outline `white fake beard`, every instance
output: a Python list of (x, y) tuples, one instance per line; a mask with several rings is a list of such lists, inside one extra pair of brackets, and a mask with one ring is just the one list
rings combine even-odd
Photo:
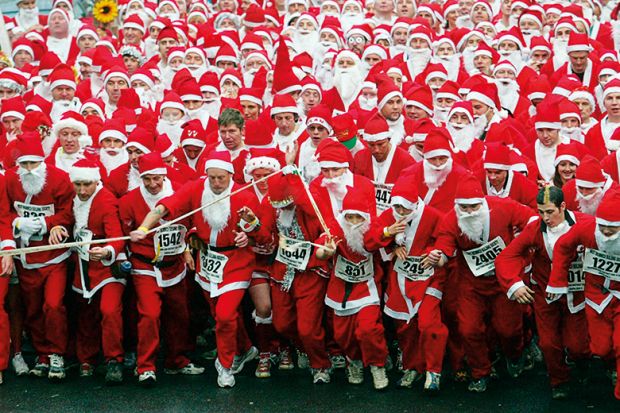
[(358, 95), (363, 79), (361, 72), (356, 67), (344, 69), (340, 68), (336, 68), (333, 80), (335, 86), (345, 104), (348, 104)]
[(600, 230), (598, 225), (596, 225), (595, 232), (595, 237), (597, 244), (602, 251), (614, 255), (620, 255), (620, 232), (617, 233), (609, 237), (605, 236)]
[(343, 33), (346, 33), (352, 26), (362, 24), (365, 17), (363, 13), (343, 13), (340, 17), (340, 22), (342, 27)]
[(412, 76), (416, 76), (424, 71), (431, 58), (432, 54), (431, 49), (426, 48), (424, 49), (408, 49), (407, 53), (408, 59), (407, 58), (408, 66), (413, 70)]
[(128, 192), (140, 186), (142, 182), (139, 171), (131, 165), (129, 166), (128, 179)]
[(251, 87), (255, 77), (256, 72), (257, 74), (257, 69), (252, 69), (245, 71), (243, 74), (243, 83), (245, 87)]
[(298, 53), (307, 52), (312, 55), (317, 44), (318, 44), (319, 36), (318, 31), (315, 30), (308, 33), (304, 33), (296, 32), (293, 34), (292, 39), (296, 47), (295, 47)]
[[(128, 155), (127, 151), (123, 148), (113, 148), (109, 149), (101, 149), (99, 153), (99, 157), (101, 162), (109, 173), (114, 169), (127, 162), (128, 160)], [(115, 155), (111, 154), (115, 153)]]
[(200, 108), (192, 110), (187, 109), (188, 117), (191, 120), (198, 120), (203, 121), (203, 119), (207, 119), (210, 115), (205, 105), (203, 104)]
[(157, 124), (157, 131), (161, 134), (167, 134), (170, 139), (175, 146), (179, 146), (181, 137), (183, 130), (181, 126), (182, 124), (182, 120), (171, 123), (162, 119), (160, 119)]
[(445, 181), (450, 173), (452, 169), (452, 158), (449, 158), (447, 162), (439, 168), (432, 165), (428, 160), (424, 159), (423, 163), (424, 179), (425, 184), (431, 189), (436, 189), (440, 187)]
[(39, 166), (30, 171), (18, 166), (17, 171), (23, 189), (26, 194), (31, 196), (35, 196), (39, 194), (45, 186), (47, 177), (46, 170), (46, 162), (41, 162)]
[(377, 97), (372, 98), (368, 98), (368, 99), (363, 96), (359, 96), (358, 101), (359, 104), (361, 109), (368, 111), (374, 110), (377, 107), (378, 99)]
[(531, 39), (536, 36), (541, 36), (541, 32), (538, 30), (521, 30), (523, 37), (525, 41), (525, 45), (529, 48), (531, 43)]
[(295, 207), (289, 209), (285, 208), (278, 209), (278, 213), (277, 217), (278, 223), (282, 225), (283, 227), (288, 229), (292, 226), (296, 211)]
[(568, 61), (568, 54), (567, 50), (568, 40), (558, 39), (556, 38), (553, 42), (553, 54), (554, 58), (558, 63), (562, 64)]
[(487, 220), (489, 212), (488, 204), (484, 201), (480, 209), (471, 213), (461, 211), (458, 205), (455, 205), (455, 209), (457, 217), (458, 226), (464, 235), (472, 241), (477, 243), (481, 243), (484, 230), (485, 222)]
[(34, 8), (28, 9), (20, 8), (18, 13), (20, 22), (23, 26), (21, 27), (26, 30), (30, 28), (35, 25), (39, 24), (39, 9), (35, 6)]
[(318, 67), (315, 71), (317, 80), (318, 80), (324, 90), (331, 89), (334, 85), (334, 76), (333, 69), (329, 65), (325, 64)]
[(475, 48), (468, 47), (467, 46), (462, 53), (464, 67), (468, 74), (474, 74), (476, 70), (475, 67), (474, 62), (474, 58)]
[(500, 52), (502, 59), (508, 60), (517, 70), (518, 72), (523, 66), (523, 56), (521, 52), (519, 51), (513, 51), (507, 52), (504, 51)]
[[(208, 223), (210, 227), (218, 233), (227, 226), (228, 220), (230, 218), (231, 212), (230, 197), (224, 200), (211, 205), (205, 208), (203, 208), (202, 213), (204, 220)], [(205, 186), (202, 194), (201, 203), (203, 205), (209, 204), (217, 199), (230, 193), (232, 185), (221, 193), (217, 194), (213, 193), (209, 185), (209, 182), (205, 180)]]
[(462, 28), (473, 29), (474, 25), (470, 15), (468, 14), (464, 15), (458, 16), (455, 22), (455, 26), (458, 28)]
[(594, 216), (599, 205), (604, 195), (602, 189), (598, 188), (596, 192), (592, 194), (587, 196), (583, 196), (577, 189), (576, 194), (576, 199), (578, 202), (580, 211), (586, 214)]
[(219, 117), (221, 103), (218, 98), (216, 100), (205, 102), (204, 105), (208, 114), (212, 117), (216, 119)]
[(560, 134), (563, 136), (575, 141), (582, 142), (583, 140), (583, 130), (579, 127), (561, 127)]
[(450, 109), (449, 107), (435, 107), (434, 110), (434, 119), (438, 121), (443, 123), (447, 123), (448, 119), (448, 116)]
[(485, 130), (488, 124), (488, 120), (485, 113), (484, 115), (480, 115), (474, 116), (474, 125), (475, 135), (478, 139), (479, 138)]
[(442, 64), (446, 70), (448, 74), (448, 80), (455, 81), (458, 79), (459, 72), (461, 64), (459, 55), (453, 54), (455, 55), (443, 56), (436, 56), (431, 59), (431, 62), (436, 63)]
[(450, 134), (453, 138), (455, 147), (460, 151), (467, 152), (471, 149), (474, 139), (476, 139), (476, 130), (472, 124), (465, 125), (460, 128), (455, 127), (452, 123), (447, 123), (446, 127)]
[(335, 195), (338, 200), (343, 200), (348, 190), (346, 182), (346, 172), (338, 177), (330, 178), (323, 178), (322, 183), (321, 181), (321, 186), (326, 187), (328, 191)]
[(68, 100), (55, 100), (52, 105), (52, 109), (50, 115), (51, 121), (55, 122), (59, 121), (62, 115), (67, 111), (71, 110), (71, 105), (72, 101)]
[(498, 94), (502, 107), (512, 108), (515, 107), (520, 95), (519, 94), (520, 89), (518, 84), (516, 80), (510, 79), (511, 80), (505, 79), (500, 80), (496, 79), (495, 83), (498, 89)]
[(154, 103), (157, 102), (157, 93), (151, 89), (139, 88), (135, 88), (135, 90), (138, 95), (140, 99), (141, 106), (150, 108), (154, 108)]
[(18, 134), (14, 131), (10, 132), (6, 132), (6, 138), (8, 144), (16, 139)]
[(351, 224), (345, 219), (343, 214), (339, 214), (338, 221), (344, 233), (346, 242), (350, 250), (358, 254), (366, 256), (369, 255), (364, 246), (364, 237), (370, 226), (369, 220), (365, 220), (361, 223), (354, 225)]
[(150, 37), (148, 37), (144, 40), (145, 44), (145, 52), (147, 59), (149, 59), (156, 55), (158, 52), (158, 48), (156, 40)]

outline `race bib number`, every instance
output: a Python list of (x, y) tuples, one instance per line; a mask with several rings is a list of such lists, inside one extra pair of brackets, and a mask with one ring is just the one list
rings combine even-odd
[[(53, 204), (43, 205), (33, 205), (15, 201), (14, 203), (14, 207), (18, 215), (18, 216), (26, 218), (47, 217), (51, 216), (55, 214), (55, 209)], [(40, 241), (43, 239), (43, 235), (35, 234), (30, 237), (30, 241)]]
[[(93, 233), (89, 229), (82, 228), (74, 234), (74, 238), (76, 242), (88, 242), (92, 241)], [(89, 261), (89, 254), (90, 244), (86, 244), (79, 246), (75, 247), (80, 260)]]
[(391, 192), (394, 184), (386, 184), (374, 183), (375, 189), (375, 193), (377, 208), (378, 212), (383, 212), (391, 207)]
[(620, 282), (620, 256), (608, 254), (595, 249), (586, 248), (584, 257), (583, 270), (585, 272), (605, 277), (613, 281)]
[(358, 263), (351, 262), (340, 255), (338, 256), (335, 268), (335, 275), (339, 278), (345, 281), (355, 283), (363, 282), (368, 280), (374, 276), (374, 272), (372, 256), (365, 260)]
[(422, 257), (416, 256), (409, 256), (406, 260), (402, 260), (398, 257), (395, 262), (394, 269), (397, 273), (402, 275), (406, 278), (412, 281), (422, 281), (426, 280), (431, 277), (434, 273), (434, 269), (432, 267), (427, 269), (423, 268), (422, 263)]
[(154, 243), (155, 253), (161, 257), (166, 256), (177, 255), (183, 253), (186, 247), (185, 238), (187, 231), (186, 227), (183, 225), (175, 224), (157, 230), (154, 237)]
[(496, 275), (495, 274), (494, 270), (495, 266), (494, 260), (505, 247), (505, 244), (502, 238), (498, 236), (491, 241), (477, 248), (464, 251), (463, 252), (464, 257), (468, 265), (474, 276), (478, 277), (483, 276), (488, 277)]
[(228, 257), (222, 254), (212, 251), (207, 251), (206, 253), (202, 252), (200, 254), (201, 262), (200, 275), (208, 279), (210, 282), (218, 284), (223, 281), (224, 269), (228, 260)]
[(279, 246), (277, 251), (276, 260), (299, 271), (304, 271), (306, 268), (312, 251), (312, 247), (309, 243), (281, 236), (281, 239), (284, 244)]
[(584, 291), (585, 287), (585, 276), (583, 270), (583, 261), (575, 261), (570, 264), (568, 275), (568, 292), (580, 292)]

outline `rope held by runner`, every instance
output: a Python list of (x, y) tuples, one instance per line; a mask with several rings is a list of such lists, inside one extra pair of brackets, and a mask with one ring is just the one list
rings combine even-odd
[[(131, 236), (120, 237), (67, 243), (63, 243), (55, 245), (45, 245), (9, 250), (0, 251), (0, 257), (7, 256), (25, 255), (39, 252), (78, 247), (85, 245), (102, 244), (113, 242), (130, 240)], [(212, 201), (174, 219), (164, 223), (147, 231), (147, 235), (172, 225), (214, 204), (226, 199), (274, 176), (282, 172), (281, 168), (266, 176), (256, 180), (229, 193), (219, 197)]]

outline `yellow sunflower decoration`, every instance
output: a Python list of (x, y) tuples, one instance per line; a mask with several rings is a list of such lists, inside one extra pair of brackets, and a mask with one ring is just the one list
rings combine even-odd
[(93, 10), (93, 15), (96, 20), (104, 24), (112, 22), (118, 15), (118, 8), (116, 0), (100, 0), (95, 3)]

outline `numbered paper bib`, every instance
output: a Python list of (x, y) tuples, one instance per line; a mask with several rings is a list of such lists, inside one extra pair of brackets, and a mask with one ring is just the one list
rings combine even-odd
[[(284, 242), (284, 247), (280, 245), (277, 252), (276, 260), (299, 271), (304, 271), (306, 268), (312, 251), (312, 247), (310, 243), (296, 240), (280, 235), (280, 239)], [(292, 246), (295, 246), (291, 249), (286, 249)]]
[(186, 247), (185, 241), (185, 237), (187, 230), (184, 225), (176, 224), (157, 230), (154, 236), (154, 243), (155, 253), (161, 257), (166, 256), (177, 255), (183, 253)]
[(585, 276), (583, 270), (583, 261), (575, 261), (570, 264), (568, 275), (568, 292), (580, 292), (584, 291), (585, 287)]
[(208, 279), (210, 282), (218, 284), (223, 282), (224, 268), (228, 260), (228, 257), (222, 254), (213, 251), (201, 252), (200, 255), (201, 264), (200, 275)]
[[(82, 228), (74, 234), (74, 238), (76, 242), (87, 242), (92, 241), (93, 233), (89, 230), (85, 228)], [(85, 244), (80, 246), (75, 247), (78, 254), (80, 260), (89, 261), (89, 254), (90, 244)]]
[(505, 248), (505, 244), (502, 238), (498, 236), (491, 241), (477, 248), (464, 251), (463, 252), (464, 257), (468, 265), (474, 276), (478, 277), (483, 276), (494, 276), (495, 259), (500, 252)]
[(605, 277), (611, 280), (620, 282), (620, 256), (608, 254), (595, 249), (586, 248), (583, 265), (583, 271), (589, 273)]
[(434, 269), (432, 267), (427, 269), (423, 268), (421, 261), (422, 261), (422, 257), (418, 256), (408, 256), (406, 260), (402, 260), (399, 258), (397, 258), (394, 266), (394, 270), (399, 274), (401, 274), (408, 279), (412, 281), (422, 281), (426, 280), (431, 277), (434, 273)]
[(351, 262), (340, 255), (338, 255), (335, 270), (335, 275), (339, 278), (345, 281), (355, 283), (363, 282), (368, 280), (374, 276), (373, 260), (371, 256), (367, 259), (358, 263)]
[(383, 212), (391, 207), (391, 192), (394, 185), (392, 184), (386, 184), (374, 183), (375, 189), (375, 193), (377, 208), (378, 211)]
[[(18, 215), (18, 216), (26, 218), (44, 217), (48, 217), (55, 214), (55, 209), (53, 204), (43, 205), (33, 205), (15, 201), (14, 203), (14, 207)], [(30, 241), (41, 241), (44, 237), (41, 235), (35, 235), (30, 236)]]

